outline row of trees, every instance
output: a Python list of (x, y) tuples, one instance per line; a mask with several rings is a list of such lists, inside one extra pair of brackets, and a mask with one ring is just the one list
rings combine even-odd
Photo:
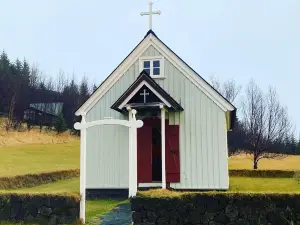
[(242, 151), (250, 155), (253, 161), (253, 168), (257, 170), (259, 160), (264, 159), (279, 159), (283, 158), (288, 154), (300, 154), (300, 140), (296, 140), (293, 127), (287, 112), (287, 108), (282, 105), (279, 101), (275, 88), (270, 86), (267, 92), (263, 92), (252, 79), (242, 92), (242, 87), (236, 84), (235, 80), (229, 80), (223, 83), (219, 82), (216, 78), (212, 77), (211, 80), (211, 84), (224, 96), (230, 101), (236, 104), (240, 111), (236, 120), (236, 125), (234, 131), (228, 133), (228, 141), (230, 154), (234, 154)]
[(92, 88), (85, 76), (80, 82), (76, 82), (75, 74), (71, 78), (66, 76), (64, 72), (60, 71), (55, 79), (51, 77), (46, 77), (35, 65), (30, 66), (26, 60), (21, 61), (17, 59), (15, 62), (10, 61), (6, 53), (2, 52), (0, 56), (0, 113), (8, 115), (7, 129), (10, 129), (23, 120), (24, 112), (31, 103), (40, 103), (63, 102), (63, 112), (62, 114), (68, 128), (72, 128), (75, 120), (74, 113), (77, 108), (87, 99), (95, 87), (95, 84)]

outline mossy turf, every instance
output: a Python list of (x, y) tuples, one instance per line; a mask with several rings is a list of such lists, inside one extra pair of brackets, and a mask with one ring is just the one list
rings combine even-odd
[(25, 188), (15, 189), (6, 190), (6, 192), (23, 193), (79, 193), (79, 178), (72, 178), (74, 179), (62, 180), (51, 183), (41, 185), (29, 188)]
[[(243, 177), (230, 177), (230, 187), (229, 192), (274, 192), (289, 193), (287, 192), (294, 193), (300, 193), (300, 184), (293, 178), (265, 178)], [(7, 192), (28, 193), (59, 193), (68, 192), (79, 193), (79, 178), (75, 178), (68, 180), (64, 180), (29, 188), (22, 188), (14, 190), (7, 190)]]
[(81, 176), (80, 175), (80, 170), (78, 169), (71, 169), (69, 170), (60, 170), (54, 171), (35, 174), (29, 174), (16, 176), (10, 177), (12, 176), (6, 177), (0, 177), (0, 190), (3, 189), (7, 190), (8, 189), (14, 189), (34, 187), (40, 185), (50, 183), (57, 181), (69, 179), (77, 177)]

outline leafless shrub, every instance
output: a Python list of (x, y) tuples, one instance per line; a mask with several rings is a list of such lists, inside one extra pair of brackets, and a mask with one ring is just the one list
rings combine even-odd
[(211, 76), (210, 79), (211, 85), (221, 94), (229, 101), (233, 103), (235, 101), (237, 97), (240, 93), (242, 89), (242, 86), (237, 84), (235, 80), (231, 79), (228, 80), (223, 83), (221, 83), (218, 79), (213, 76)]
[(291, 124), (288, 117), (287, 109), (280, 104), (275, 89), (270, 86), (268, 93), (264, 94), (260, 88), (252, 80), (249, 84), (246, 90), (246, 95), (244, 100), (242, 103), (242, 112), (243, 114), (242, 123), (245, 128), (246, 135), (245, 136), (245, 144), (247, 153), (252, 155), (253, 164), (253, 168), (257, 170), (259, 160), (264, 159), (281, 159), (285, 157), (285, 154), (280, 154), (280, 148), (284, 143), (285, 137), (289, 136), (291, 131)]

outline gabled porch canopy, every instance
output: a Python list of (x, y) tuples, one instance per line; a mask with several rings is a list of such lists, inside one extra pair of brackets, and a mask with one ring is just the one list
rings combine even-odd
[(183, 111), (182, 106), (178, 103), (162, 88), (144, 71), (142, 71), (135, 81), (123, 94), (111, 107), (111, 108), (120, 112), (127, 112), (127, 107), (135, 108), (140, 109), (150, 108), (159, 109), (160, 106), (164, 106), (168, 111)]

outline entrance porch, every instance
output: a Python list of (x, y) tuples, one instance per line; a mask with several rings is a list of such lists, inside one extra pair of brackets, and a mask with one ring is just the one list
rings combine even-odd
[[(111, 108), (121, 113), (126, 114), (128, 113), (129, 120), (132, 120), (132, 110), (136, 110), (138, 119), (143, 121), (144, 125), (137, 130), (137, 154), (136, 158), (137, 162), (137, 185), (142, 188), (151, 187), (158, 187), (167, 188), (169, 183), (180, 182), (180, 166), (179, 143), (179, 125), (169, 125), (169, 121), (165, 119), (168, 112), (179, 112), (183, 110), (180, 104), (178, 103), (144, 71), (143, 71), (135, 81), (112, 106)], [(129, 174), (131, 174), (131, 165), (129, 165)]]

